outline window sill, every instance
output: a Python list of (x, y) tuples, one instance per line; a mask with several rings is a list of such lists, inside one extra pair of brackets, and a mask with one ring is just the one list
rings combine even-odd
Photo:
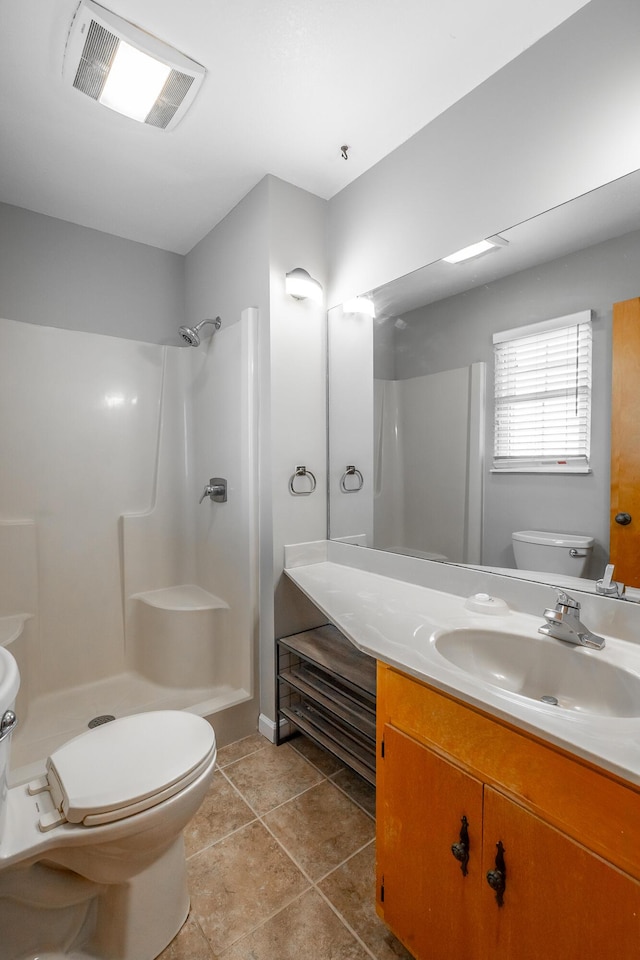
[(491, 468), (490, 473), (498, 475), (503, 474), (538, 474), (561, 475), (567, 474), (576, 475), (584, 475), (592, 473), (591, 467), (568, 466), (555, 468), (551, 466), (530, 467)]

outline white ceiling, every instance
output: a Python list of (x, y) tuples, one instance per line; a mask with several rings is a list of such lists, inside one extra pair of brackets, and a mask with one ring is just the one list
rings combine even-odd
[[(206, 81), (187, 115), (174, 131), (161, 131), (123, 118), (62, 83), (62, 64), (65, 41), (78, 0), (0, 0), (0, 200), (179, 253), (187, 253), (267, 172), (328, 199), (586, 3), (582, 0), (224, 0), (106, 0), (108, 8), (184, 52), (207, 68)], [(347, 162), (339, 156), (342, 143), (350, 146)]]

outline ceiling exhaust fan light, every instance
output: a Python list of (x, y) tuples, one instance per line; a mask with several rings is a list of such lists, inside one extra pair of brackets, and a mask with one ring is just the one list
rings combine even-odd
[(144, 122), (162, 91), (171, 71), (170, 67), (133, 47), (124, 41), (120, 41), (98, 102), (116, 111), (139, 121)]
[(63, 79), (77, 90), (105, 106), (143, 123), (163, 129), (175, 127), (193, 101), (206, 73), (205, 68), (162, 41), (125, 20), (91, 0), (81, 0), (70, 28), (63, 63)]

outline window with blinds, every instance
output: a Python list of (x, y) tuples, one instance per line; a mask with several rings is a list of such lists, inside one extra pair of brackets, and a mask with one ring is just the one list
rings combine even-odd
[(558, 472), (577, 473), (589, 471), (592, 342), (591, 333), (591, 311), (582, 312), (494, 334), (495, 384), (495, 421), (493, 470), (499, 472)]

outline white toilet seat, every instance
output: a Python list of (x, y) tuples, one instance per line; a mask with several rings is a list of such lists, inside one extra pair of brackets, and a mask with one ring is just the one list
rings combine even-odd
[(113, 822), (150, 808), (178, 793), (197, 778), (210, 762), (215, 746), (213, 729), (199, 717), (179, 711), (155, 711), (118, 719), (86, 732), (70, 741), (51, 754), (47, 761), (45, 776), (29, 785), (29, 793), (49, 792), (55, 810), (41, 814), (39, 829), (45, 832), (65, 823), (80, 824), (89, 827)]

